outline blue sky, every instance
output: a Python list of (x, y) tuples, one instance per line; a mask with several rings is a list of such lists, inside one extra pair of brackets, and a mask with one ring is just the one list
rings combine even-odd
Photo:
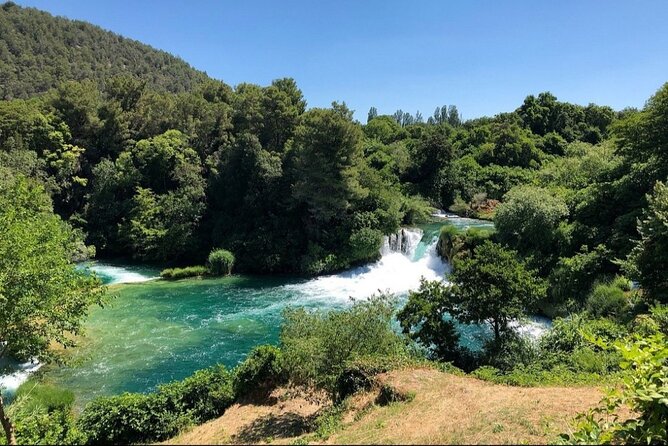
[(526, 95), (551, 90), (559, 99), (582, 104), (593, 102), (619, 108), (642, 105), (668, 78), (668, 1), (664, 0), (544, 0), (489, 0), (367, 1), (337, 0), (328, 2), (308, 0), (238, 1), (114, 0), (18, 0), (21, 5), (37, 7), (56, 15), (87, 21), (179, 56), (195, 67), (230, 84), (249, 82), (265, 85), (280, 77), (295, 77), (310, 106), (327, 106), (334, 100), (345, 101), (363, 122), (370, 106), (376, 106), (380, 113), (392, 113), (399, 108), (429, 116), (437, 105), (456, 104), (465, 119), (516, 109)]

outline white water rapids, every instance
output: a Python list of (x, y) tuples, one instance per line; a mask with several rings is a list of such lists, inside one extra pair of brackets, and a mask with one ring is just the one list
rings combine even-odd
[(418, 288), (422, 278), (429, 280), (443, 280), (448, 265), (442, 261), (436, 252), (436, 239), (428, 242), (428, 246), (422, 255), (416, 258), (416, 252), (423, 237), (423, 232), (416, 228), (403, 228), (396, 234), (385, 237), (381, 251), (381, 258), (376, 262), (333, 275), (322, 276), (301, 284), (287, 285), (301, 293), (316, 297), (323, 297), (347, 300), (351, 297), (358, 299), (367, 297), (378, 292), (387, 292), (395, 294), (404, 294), (411, 290)]

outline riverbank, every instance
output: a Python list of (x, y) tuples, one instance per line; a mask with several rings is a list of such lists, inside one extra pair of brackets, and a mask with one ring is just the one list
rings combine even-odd
[(546, 387), (526, 388), (497, 385), (467, 376), (460, 376), (428, 368), (409, 368), (391, 372), (378, 377), (379, 382), (394, 389), (399, 394), (409, 396), (405, 400), (383, 405), (378, 389), (353, 396), (342, 412), (330, 417), (326, 430), (319, 425), (330, 407), (324, 399), (278, 388), (267, 399), (238, 402), (228, 409), (223, 416), (181, 434), (162, 444), (233, 444), (246, 443), (283, 444), (546, 444), (555, 442), (559, 434), (570, 430), (572, 420), (577, 414), (595, 406), (604, 394), (599, 387)]

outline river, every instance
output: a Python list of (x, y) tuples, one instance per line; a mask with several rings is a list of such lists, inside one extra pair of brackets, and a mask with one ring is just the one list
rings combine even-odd
[[(255, 345), (278, 342), (282, 310), (290, 306), (326, 309), (342, 308), (350, 304), (350, 297), (364, 298), (380, 290), (392, 292), (404, 299), (410, 289), (416, 289), (422, 276), (428, 279), (442, 279), (448, 267), (434, 252), (439, 229), (446, 220), (412, 229), (387, 240), (382, 250), (382, 256), (377, 262), (337, 274), (308, 279), (262, 276), (235, 276), (217, 279), (196, 279), (171, 282), (155, 279), (159, 272), (150, 268), (104, 263), (93, 263), (88, 266), (109, 285), (109, 293), (115, 296), (107, 307), (93, 309), (86, 325), (87, 335), (72, 353), (74, 363), (65, 367), (49, 367), (45, 372), (47, 380), (74, 391), (79, 405), (97, 396), (115, 394), (125, 391), (147, 391), (162, 383), (186, 377), (195, 371), (219, 363), (233, 368)], [(462, 343), (475, 348), (487, 333), (486, 327), (462, 327)], [(478, 220), (451, 217), (446, 221), (459, 227), (488, 227), (492, 224)], [(524, 324), (522, 330), (539, 333), (544, 327), (544, 320)], [(16, 385), (21, 379), (14, 379), (11, 385)]]

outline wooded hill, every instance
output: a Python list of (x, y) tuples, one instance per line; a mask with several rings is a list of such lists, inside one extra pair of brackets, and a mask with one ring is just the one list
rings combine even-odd
[(8, 1), (0, 7), (0, 98), (5, 99), (23, 98), (49, 90), (64, 81), (92, 79), (100, 83), (111, 77), (122, 74), (130, 74), (141, 78), (153, 89), (175, 93), (189, 90), (195, 85), (207, 78), (206, 74), (193, 68), (188, 64), (175, 56), (85, 22), (58, 17), (33, 8), (24, 8)]

